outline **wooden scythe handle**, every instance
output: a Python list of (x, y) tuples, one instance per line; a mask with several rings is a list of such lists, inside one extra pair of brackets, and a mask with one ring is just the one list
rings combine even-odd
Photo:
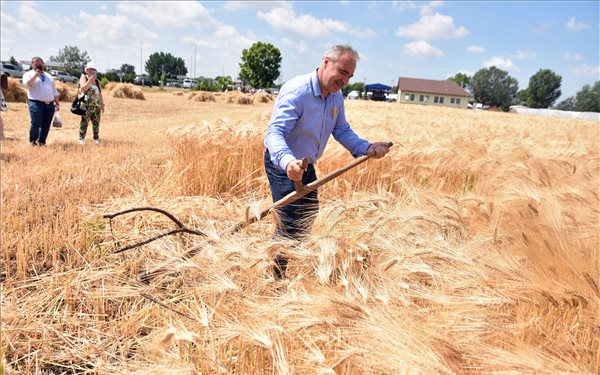
[[(347, 165), (329, 174), (306, 185), (299, 191), (295, 191), (290, 193), (286, 196), (261, 211), (259, 215), (251, 217), (234, 225), (223, 232), (220, 236), (230, 235), (235, 233), (249, 225), (261, 219), (273, 210), (284, 206), (294, 202), (328, 182), (373, 157), (367, 155), (356, 159)], [(179, 261), (176, 259), (171, 259), (147, 271), (141, 273), (139, 277), (142, 282), (148, 283), (157, 276), (170, 269), (174, 262)], [(182, 260), (189, 259), (195, 256), (202, 249), (204, 244), (216, 242), (216, 239), (209, 239), (204, 243), (200, 243), (187, 250), (181, 257)], [(387, 147), (390, 147), (394, 144), (390, 142)]]

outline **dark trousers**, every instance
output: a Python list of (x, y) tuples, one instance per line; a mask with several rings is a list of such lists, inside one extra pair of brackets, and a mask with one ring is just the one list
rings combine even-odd
[(31, 100), (30, 99), (28, 105), (30, 117), (29, 143), (42, 145), (46, 144), (46, 140), (48, 135), (55, 110), (54, 102), (47, 103)]
[[(300, 240), (305, 236), (310, 229), (319, 210), (318, 197), (318, 192), (315, 190), (291, 204), (282, 207), (277, 210), (278, 218), (274, 236), (275, 238), (279, 237), (290, 238)], [(285, 171), (278, 166), (272, 163), (268, 149), (264, 156), (264, 164), (271, 191), (273, 202), (276, 202), (295, 190), (293, 181), (289, 179)], [(280, 279), (285, 272), (287, 265), (287, 259), (279, 254), (275, 260), (276, 265), (275, 272), (275, 277)], [(303, 176), (302, 183), (305, 185), (317, 180), (314, 165), (310, 164)]]
[[(318, 192), (315, 190), (291, 204), (282, 207), (277, 210), (278, 218), (279, 218), (275, 233), (276, 236), (281, 236), (300, 240), (307, 233), (311, 226), (319, 209), (318, 198)], [(273, 202), (276, 202), (295, 190), (293, 181), (289, 179), (286, 172), (272, 162), (268, 151), (266, 151), (264, 158), (265, 169), (270, 186)], [(303, 175), (302, 182), (305, 185), (317, 179), (314, 166), (309, 164), (307, 170)]]

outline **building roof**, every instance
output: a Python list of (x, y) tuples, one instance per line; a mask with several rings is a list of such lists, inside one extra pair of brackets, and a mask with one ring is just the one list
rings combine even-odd
[(378, 83), (374, 83), (376, 84), (368, 84), (365, 86), (366, 90), (371, 91), (388, 91), (392, 89), (392, 87)]
[(468, 97), (470, 94), (456, 83), (449, 80), (434, 80), (400, 77), (398, 83), (398, 89), (403, 92), (406, 91), (413, 92), (434, 94), (454, 96)]

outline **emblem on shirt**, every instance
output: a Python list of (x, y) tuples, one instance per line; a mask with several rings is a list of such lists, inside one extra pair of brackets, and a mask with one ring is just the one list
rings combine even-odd
[(333, 107), (332, 107), (331, 111), (332, 119), (336, 119), (339, 112), (339, 109), (335, 106)]

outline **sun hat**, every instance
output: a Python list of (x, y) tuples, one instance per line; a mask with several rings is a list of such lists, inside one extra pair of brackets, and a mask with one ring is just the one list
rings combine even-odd
[(86, 72), (88, 69), (92, 69), (97, 70), (93, 62), (88, 62), (85, 68)]

